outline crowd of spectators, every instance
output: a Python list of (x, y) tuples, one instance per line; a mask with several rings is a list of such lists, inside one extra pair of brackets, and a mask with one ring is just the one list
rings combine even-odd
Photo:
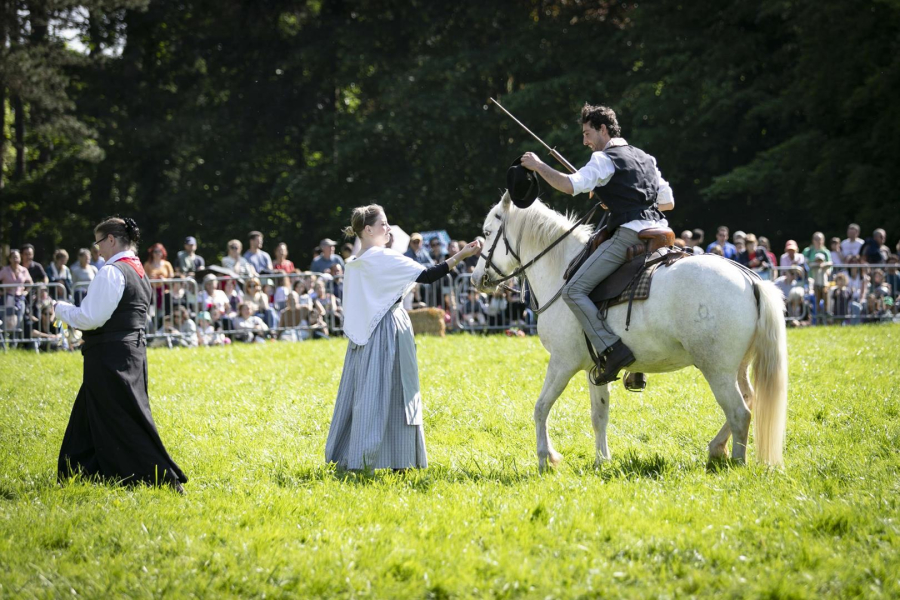
[[(151, 244), (142, 260), (151, 279), (154, 293), (148, 327), (153, 343), (185, 347), (239, 343), (260, 343), (275, 339), (299, 340), (327, 338), (341, 330), (343, 285), (342, 276), (346, 262), (353, 259), (353, 246), (325, 238), (316, 248), (308, 270), (301, 272), (290, 259), (286, 243), (276, 244), (273, 258), (264, 249), (264, 235), (257, 230), (248, 234), (247, 251), (239, 239), (229, 240), (219, 264), (210, 264), (197, 253), (197, 240), (189, 235), (172, 263), (162, 243)], [(684, 230), (675, 244), (732, 259), (775, 283), (785, 296), (788, 322), (797, 325), (832, 323), (852, 324), (900, 319), (900, 242), (893, 253), (886, 244), (886, 231), (877, 229), (865, 240), (858, 225), (850, 224), (845, 240), (815, 232), (802, 252), (796, 240), (788, 240), (779, 254), (765, 237), (719, 227), (714, 240), (706, 245), (702, 229)], [(71, 265), (67, 250), (57, 248), (46, 268), (35, 259), (33, 244), (24, 244), (20, 250), (11, 250), (0, 273), (3, 297), (2, 328), (7, 338), (12, 331), (49, 349), (78, 347), (80, 333), (64, 330), (55, 319), (53, 299), (68, 299), (80, 305), (90, 283), (104, 263), (96, 248), (81, 248)], [(462, 276), (473, 271), (479, 257), (469, 257), (439, 282), (419, 285), (405, 301), (407, 308), (435, 307), (443, 309), (448, 330), (488, 328), (511, 331), (533, 331), (535, 319), (529, 307), (528, 290), (500, 289), (490, 296), (475, 291)], [(428, 268), (456, 252), (467, 243), (434, 233), (427, 237), (413, 232), (405, 254)]]
[(809, 243), (802, 251), (795, 240), (787, 240), (783, 253), (777, 256), (766, 237), (735, 230), (729, 242), (729, 228), (724, 226), (717, 228), (716, 240), (703, 247), (703, 230), (685, 230), (675, 243), (682, 247), (693, 247), (696, 251), (716, 254), (735, 261), (757, 272), (763, 279), (772, 280), (784, 295), (787, 307), (788, 322), (795, 326), (815, 324), (852, 324), (900, 320), (900, 241), (893, 252), (886, 244), (887, 236), (884, 229), (875, 229), (869, 238), (862, 239), (860, 226), (854, 223), (848, 226), (846, 238), (832, 237), (828, 241), (822, 232), (814, 232)]

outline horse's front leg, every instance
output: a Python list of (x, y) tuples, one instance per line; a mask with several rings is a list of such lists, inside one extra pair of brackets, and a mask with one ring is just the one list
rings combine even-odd
[(553, 449), (547, 429), (547, 421), (550, 410), (565, 388), (574, 373), (557, 362), (551, 356), (541, 393), (536, 403), (534, 413), (537, 441), (537, 451), (539, 462), (539, 469), (543, 471), (547, 468), (549, 460), (550, 466), (557, 466), (562, 459), (561, 455)]
[(609, 415), (609, 401), (610, 397), (608, 385), (596, 386), (590, 382), (590, 378), (588, 375), (588, 386), (590, 391), (591, 407), (591, 420), (595, 435), (595, 467), (599, 467), (602, 462), (610, 460), (611, 456), (607, 444), (607, 438), (606, 433)]

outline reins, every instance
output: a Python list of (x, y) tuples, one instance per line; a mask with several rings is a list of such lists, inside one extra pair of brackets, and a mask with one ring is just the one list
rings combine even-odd
[[(566, 231), (528, 262), (524, 264), (516, 251), (510, 243), (506, 233), (506, 223), (499, 215), (495, 216), (501, 220), (501, 225), (486, 258), (486, 269), (491, 268), (502, 279), (490, 281), (499, 287), (507, 281), (521, 275), (524, 282), (528, 283), (526, 270), (547, 254), (551, 250), (559, 244), (579, 227), (587, 223), (600, 206), (599, 202), (581, 218)], [(493, 261), (498, 242), (502, 238), (506, 247), (507, 254), (511, 254), (521, 266), (506, 276)], [(552, 305), (561, 295), (564, 287), (563, 285), (547, 303), (540, 307), (533, 289), (531, 291), (532, 308), (535, 315), (539, 315)]]

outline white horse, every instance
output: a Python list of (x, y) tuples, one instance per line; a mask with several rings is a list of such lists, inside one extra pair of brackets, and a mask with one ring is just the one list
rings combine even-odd
[[(787, 394), (787, 356), (782, 295), (771, 282), (753, 281), (737, 267), (721, 257), (702, 255), (681, 260), (668, 267), (660, 267), (653, 276), (649, 298), (633, 305), (629, 331), (625, 327), (627, 303), (609, 308), (607, 324), (633, 352), (637, 361), (627, 368), (632, 372), (655, 373), (668, 372), (694, 365), (703, 373), (725, 415), (725, 424), (708, 445), (710, 458), (726, 456), (728, 439), (733, 434), (732, 459), (742, 463), (745, 459), (752, 409), (754, 413), (756, 453), (759, 462), (781, 466), (785, 433)], [(484, 221), (485, 248), (472, 276), (473, 283), (487, 293), (497, 288), (493, 281), (529, 262), (575, 225), (575, 221), (548, 208), (539, 199), (526, 209), (515, 208), (506, 192)], [(552, 447), (547, 428), (548, 412), (577, 371), (588, 371), (593, 366), (579, 322), (564, 301), (557, 301), (538, 318), (538, 338), (551, 355), (544, 383), (534, 411), (539, 467), (556, 466), (562, 458)], [(525, 270), (533, 294), (542, 307), (564, 286), (563, 274), (570, 261), (580, 252), (590, 235), (590, 228), (582, 226)], [(588, 377), (597, 464), (610, 458), (606, 435), (609, 407), (609, 387), (592, 385)], [(496, 245), (491, 261), (498, 272), (486, 265), (485, 254)], [(747, 372), (752, 361), (754, 377), (752, 386)]]

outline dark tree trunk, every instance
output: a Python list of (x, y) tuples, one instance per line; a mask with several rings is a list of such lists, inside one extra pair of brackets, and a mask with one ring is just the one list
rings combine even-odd
[(24, 179), (26, 171), (25, 144), (25, 124), (24, 105), (20, 96), (15, 94), (12, 99), (12, 103), (15, 114), (15, 120), (14, 124), (15, 136), (16, 159), (13, 180), (18, 181)]

